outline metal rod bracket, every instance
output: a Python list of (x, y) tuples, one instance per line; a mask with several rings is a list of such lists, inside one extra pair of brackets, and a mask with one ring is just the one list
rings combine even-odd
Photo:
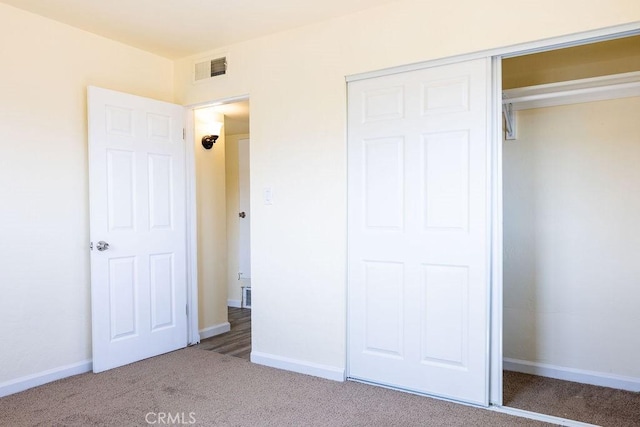
[(505, 140), (517, 140), (516, 133), (516, 116), (511, 103), (507, 104), (503, 104), (502, 109), (505, 122)]

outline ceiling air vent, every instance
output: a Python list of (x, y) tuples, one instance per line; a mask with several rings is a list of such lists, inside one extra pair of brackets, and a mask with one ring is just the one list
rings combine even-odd
[(227, 70), (227, 62), (226, 57), (220, 57), (222, 58), (209, 59), (198, 62), (195, 63), (194, 70), (194, 81), (200, 81), (211, 78), (217, 76), (225, 75)]

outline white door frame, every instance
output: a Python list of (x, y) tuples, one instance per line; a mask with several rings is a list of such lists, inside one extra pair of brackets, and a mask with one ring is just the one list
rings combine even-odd
[[(503, 335), (503, 313), (502, 240), (503, 236), (502, 215), (502, 81), (501, 59), (506, 58), (570, 47), (626, 37), (640, 34), (640, 21), (629, 24), (625, 24), (509, 46), (450, 57), (353, 75), (346, 77), (346, 82), (366, 79), (458, 62), (466, 61), (483, 57), (492, 59), (492, 89), (493, 99), (491, 139), (490, 146), (491, 188), (489, 204), (491, 211), (491, 241), (490, 318), (489, 347), (490, 351), (489, 398), (491, 409), (528, 418), (568, 425), (580, 425), (573, 421), (511, 408), (503, 408), (503, 383), (502, 379), (503, 361), (502, 339)], [(346, 364), (348, 372), (348, 354), (346, 354)], [(348, 336), (345, 344), (348, 349)], [(349, 318), (345, 312), (345, 321)]]
[(194, 111), (201, 108), (232, 103), (249, 100), (249, 94), (227, 97), (185, 106), (185, 131), (186, 165), (185, 169), (187, 185), (186, 195), (187, 199), (186, 217), (187, 221), (186, 245), (187, 263), (187, 278), (188, 336), (187, 345), (193, 345), (199, 343), (200, 339), (198, 321), (198, 265), (197, 242), (197, 219), (196, 188), (195, 145)]

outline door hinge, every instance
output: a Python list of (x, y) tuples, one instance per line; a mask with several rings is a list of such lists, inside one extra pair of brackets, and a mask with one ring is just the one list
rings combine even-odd
[(93, 250), (93, 243), (91, 240), (90, 245), (90, 250)]
[(186, 138), (186, 130), (187, 129), (183, 128), (183, 140), (187, 139)]
[(187, 317), (189, 315), (189, 311), (188, 306), (189, 308), (188, 303), (185, 307), (186, 309), (186, 313)]

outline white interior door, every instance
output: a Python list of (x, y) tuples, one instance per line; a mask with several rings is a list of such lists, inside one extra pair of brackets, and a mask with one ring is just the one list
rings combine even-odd
[(353, 378), (482, 405), (488, 405), (488, 290), (489, 286), (488, 167), (488, 127), (490, 61), (483, 59), (353, 82), (349, 84), (348, 190), (349, 376)]
[(245, 280), (244, 284), (250, 284), (251, 273), (250, 258), (250, 204), (249, 199), (250, 193), (249, 172), (250, 168), (249, 161), (250, 139), (240, 139), (238, 143), (239, 169), (239, 208), (240, 212), (245, 214), (239, 217), (239, 269), (240, 277)]
[(89, 146), (91, 267), (93, 370), (98, 372), (184, 347), (187, 343), (186, 288), (186, 238), (185, 147), (183, 139), (183, 107), (176, 105), (90, 86), (88, 92)]

